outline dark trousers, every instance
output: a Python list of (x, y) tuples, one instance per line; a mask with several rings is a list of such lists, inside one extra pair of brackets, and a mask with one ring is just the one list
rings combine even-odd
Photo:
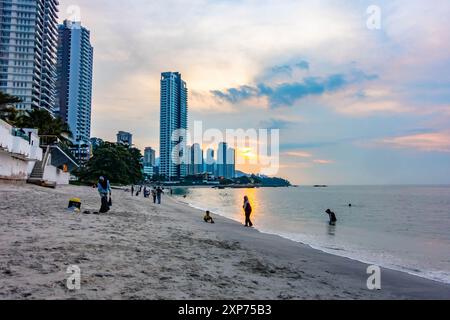
[(156, 195), (153, 195), (153, 203), (156, 204), (156, 197), (157, 199)]
[(253, 225), (253, 224), (250, 219), (250, 217), (251, 213), (246, 213), (245, 216), (246, 220), (245, 218), (245, 226), (248, 226), (252, 227)]
[(108, 201), (108, 197), (106, 196), (102, 196), (101, 201), (101, 207), (99, 212), (101, 213), (105, 213), (109, 211), (110, 209)]

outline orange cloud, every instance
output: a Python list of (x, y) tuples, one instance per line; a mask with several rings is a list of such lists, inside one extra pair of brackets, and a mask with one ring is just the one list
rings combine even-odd
[(311, 153), (299, 151), (290, 151), (292, 152), (287, 152), (283, 154), (286, 156), (302, 158), (311, 158), (313, 155)]
[(316, 159), (318, 160), (314, 160), (313, 162), (317, 164), (331, 164), (335, 162), (331, 160)]
[(450, 152), (450, 133), (424, 133), (422, 134), (418, 134), (400, 137), (390, 138), (383, 139), (380, 143), (391, 147), (398, 148), (417, 149), (422, 151), (433, 152), (431, 151), (440, 152)]

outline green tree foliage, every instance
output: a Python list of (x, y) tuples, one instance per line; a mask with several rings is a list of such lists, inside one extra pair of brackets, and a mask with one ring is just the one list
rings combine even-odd
[(80, 169), (76, 173), (82, 182), (91, 183), (95, 183), (101, 175), (108, 178), (111, 183), (127, 185), (140, 183), (143, 179), (140, 160), (142, 157), (141, 152), (135, 148), (129, 148), (121, 144), (105, 142), (95, 149), (94, 152), (93, 157), (87, 162), (85, 167)]
[(24, 115), (20, 116), (17, 122), (17, 126), (24, 128), (34, 128), (39, 130), (39, 136), (54, 136), (58, 137), (62, 141), (69, 141), (67, 140), (73, 136), (68, 125), (60, 118), (54, 118), (47, 110), (41, 109), (35, 109), (31, 111), (27, 111)]
[(0, 118), (5, 121), (11, 124), (12, 125), (14, 125), (18, 118), (18, 112), (15, 108), (14, 105), (21, 102), (21, 99), (17, 97), (4, 93), (0, 91)]

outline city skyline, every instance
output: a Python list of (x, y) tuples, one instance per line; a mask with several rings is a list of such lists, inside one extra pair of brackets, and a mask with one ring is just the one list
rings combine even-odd
[[(338, 5), (330, 1), (319, 4), (287, 1), (281, 3), (270, 1), (257, 5), (249, 1), (231, 2), (198, 1), (165, 3), (136, 1), (126, 7), (135, 22), (132, 29), (119, 18), (123, 9), (119, 2), (61, 1), (61, 20), (70, 5), (79, 5), (81, 20), (95, 30), (94, 45), (98, 47), (94, 99), (94, 135), (111, 139), (116, 131), (132, 123), (137, 145), (141, 149), (148, 145), (158, 147), (159, 73), (168, 70), (179, 70), (190, 85), (190, 121), (200, 119), (213, 128), (281, 128), (281, 169), (279, 175), (298, 183), (355, 184), (440, 184), (448, 182), (450, 153), (448, 71), (450, 58), (447, 44), (439, 39), (449, 38), (446, 18), (450, 12), (449, 2), (439, 1), (431, 9), (420, 1), (379, 1), (382, 21), (379, 31), (367, 28), (367, 8), (373, 3), (344, 1)], [(167, 25), (169, 13), (184, 18), (175, 24)]]

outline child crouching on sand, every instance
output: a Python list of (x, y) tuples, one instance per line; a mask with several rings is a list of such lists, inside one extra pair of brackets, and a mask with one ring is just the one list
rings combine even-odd
[(210, 215), (210, 211), (206, 211), (206, 213), (204, 217), (204, 221), (207, 223), (215, 224), (213, 223), (215, 223), (211, 216)]

